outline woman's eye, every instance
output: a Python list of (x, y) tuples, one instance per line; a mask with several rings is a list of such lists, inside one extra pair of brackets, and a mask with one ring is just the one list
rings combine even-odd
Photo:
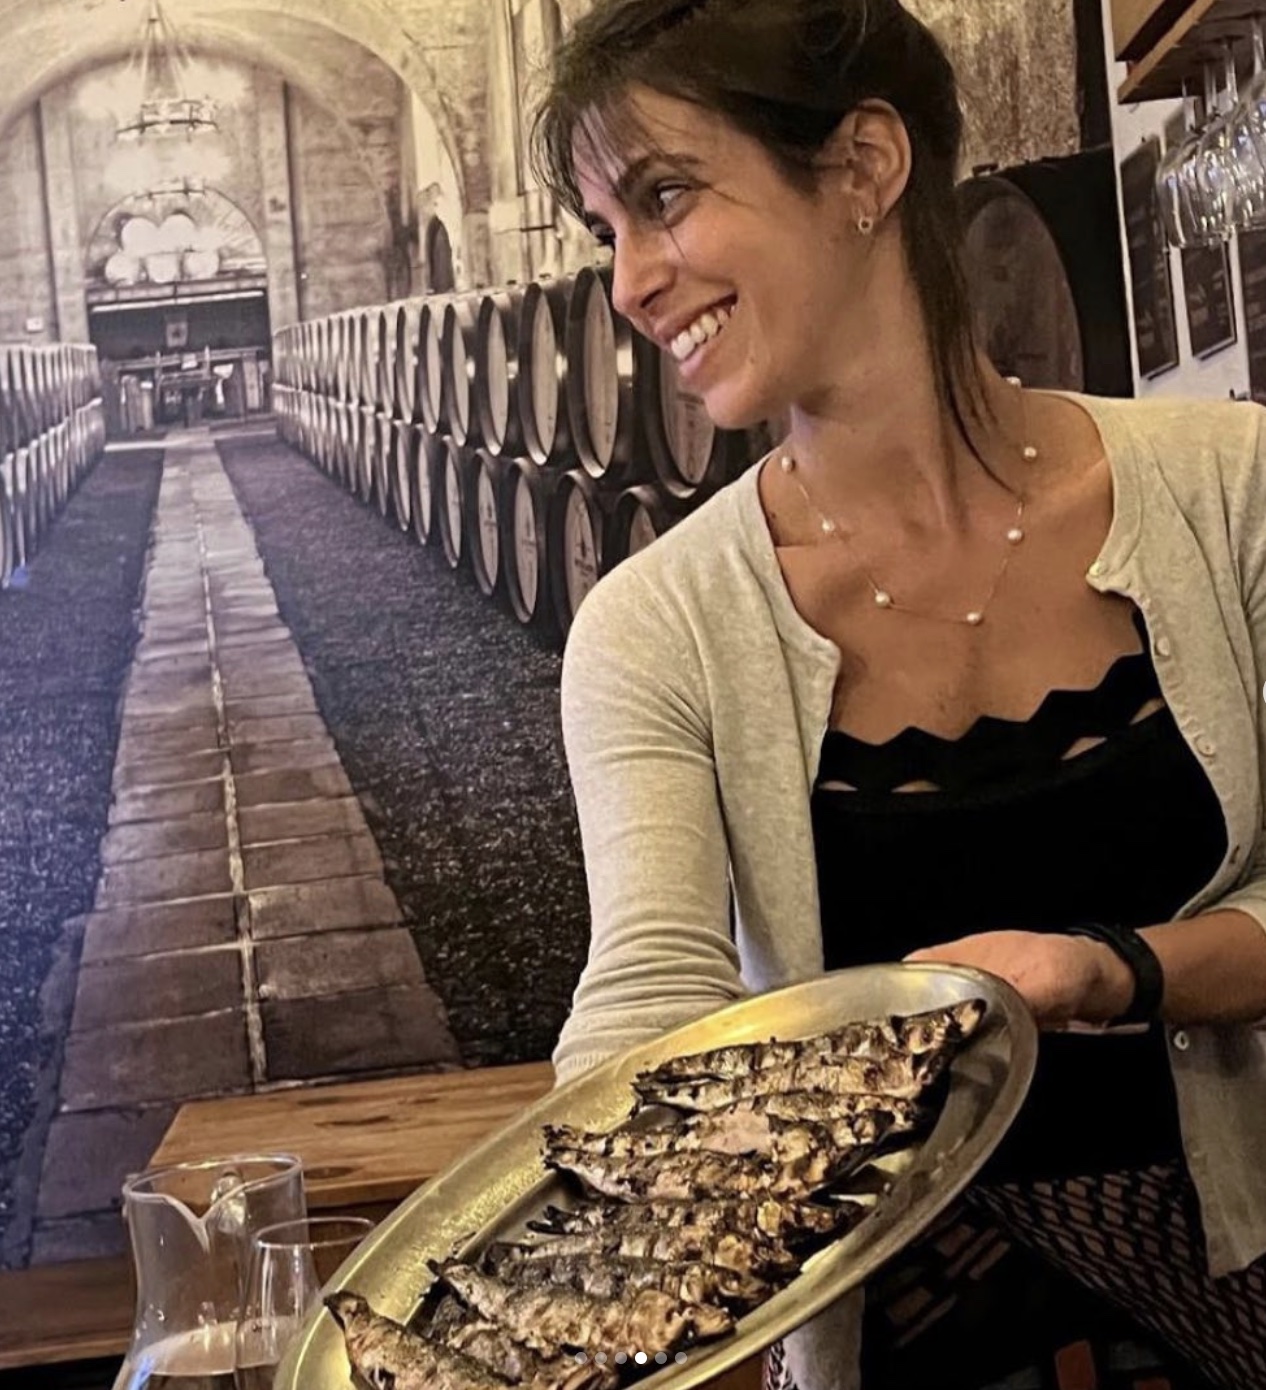
[(672, 207), (688, 189), (687, 185), (680, 183), (664, 183), (656, 186), (653, 191), (653, 197), (655, 208), (661, 216), (670, 211)]

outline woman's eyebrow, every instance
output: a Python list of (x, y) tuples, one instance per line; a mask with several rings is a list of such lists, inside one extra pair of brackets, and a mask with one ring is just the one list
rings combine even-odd
[[(663, 166), (667, 171), (685, 173), (696, 169), (703, 163), (699, 158), (685, 154), (667, 154), (660, 152), (649, 152), (632, 161), (619, 175), (613, 189), (613, 195), (623, 207), (636, 200), (636, 195), (656, 166)], [(585, 211), (582, 216), (583, 223), (592, 232), (596, 227), (607, 228), (606, 220), (597, 214)]]

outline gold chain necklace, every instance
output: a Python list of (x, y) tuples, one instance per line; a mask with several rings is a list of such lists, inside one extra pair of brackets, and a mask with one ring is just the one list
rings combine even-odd
[[(878, 608), (932, 620), (976, 627), (981, 625), (1009, 564), (1012, 553), (1026, 539), (1022, 523), (1027, 499), (1024, 494), (1001, 484), (1017, 503), (1015, 516), (1005, 535), (1006, 547), (989, 589), (982, 603), (962, 616), (931, 612), (911, 607), (899, 601), (888, 587), (882, 585), (862, 566), (862, 572), (871, 588), (874, 602)], [(791, 454), (783, 454), (779, 461), (781, 468), (796, 485), (810, 510), (818, 517), (820, 531), (828, 538), (846, 544), (851, 534), (818, 506), (797, 473), (797, 462)], [(1026, 441), (1021, 448), (1022, 458), (1031, 465), (1038, 457), (1038, 449)], [(1020, 391), (1023, 406), (1021, 382), (1012, 376), (1006, 380)]]

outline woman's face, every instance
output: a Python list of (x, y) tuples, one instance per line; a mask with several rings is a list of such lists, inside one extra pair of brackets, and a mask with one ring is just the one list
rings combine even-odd
[(614, 253), (613, 303), (635, 328), (679, 360), (684, 384), (703, 399), (712, 420), (734, 430), (780, 415), (793, 404), (812, 411), (839, 378), (840, 362), (865, 351), (871, 275), (854, 223), (861, 209), (855, 195), (829, 174), (814, 193), (805, 193), (789, 182), (762, 146), (713, 112), (638, 87), (630, 97), (653, 148), (630, 151), (617, 166), (578, 141), (577, 170), (588, 226)]

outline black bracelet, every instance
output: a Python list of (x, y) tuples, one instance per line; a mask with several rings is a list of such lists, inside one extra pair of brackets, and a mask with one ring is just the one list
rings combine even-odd
[(1136, 930), (1118, 925), (1087, 921), (1068, 929), (1067, 934), (1091, 938), (1109, 946), (1130, 969), (1134, 979), (1134, 993), (1130, 1004), (1124, 1013), (1110, 1021), (1110, 1026), (1154, 1022), (1159, 1016), (1164, 994), (1164, 975), (1159, 959), (1143, 937)]

